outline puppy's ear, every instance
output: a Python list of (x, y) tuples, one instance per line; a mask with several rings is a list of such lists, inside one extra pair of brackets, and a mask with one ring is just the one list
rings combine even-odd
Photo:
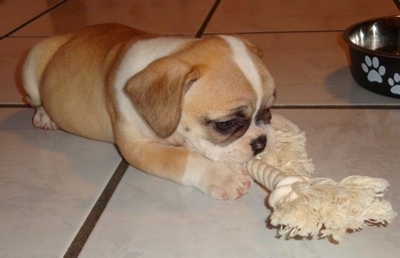
[(200, 72), (196, 69), (194, 69), (187, 64), (177, 59), (168, 57), (156, 60), (143, 70), (129, 79), (125, 88), (134, 105), (148, 124), (159, 137), (165, 138), (171, 135), (175, 130), (180, 120), (181, 114), (182, 99), (184, 94), (193, 82), (199, 78)]

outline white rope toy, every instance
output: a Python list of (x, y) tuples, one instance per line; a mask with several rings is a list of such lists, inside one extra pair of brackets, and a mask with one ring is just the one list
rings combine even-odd
[(303, 237), (316, 236), (323, 238), (330, 237), (338, 243), (347, 231), (356, 231), (372, 224), (379, 225), (385, 225), (391, 222), (397, 214), (393, 212), (390, 202), (382, 199), (384, 192), (389, 185), (387, 180), (379, 178), (373, 178), (365, 176), (350, 176), (338, 182), (327, 178), (312, 178), (314, 167), (306, 152), (305, 145), (306, 138), (305, 133), (292, 123), (289, 127), (275, 129), (275, 144), (255, 159), (247, 163), (248, 171), (254, 179), (271, 191), (268, 202), (273, 210), (270, 218), (272, 226), (279, 226), (278, 234), (290, 237), (299, 236)]

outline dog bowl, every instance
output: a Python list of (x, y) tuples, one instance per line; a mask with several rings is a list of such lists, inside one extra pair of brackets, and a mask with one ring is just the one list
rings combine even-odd
[(391, 16), (368, 20), (353, 25), (346, 29), (343, 35), (344, 39), (349, 46), (350, 62), (350, 70), (355, 81), (364, 88), (379, 94), (396, 98), (400, 98), (400, 15), (398, 16)]

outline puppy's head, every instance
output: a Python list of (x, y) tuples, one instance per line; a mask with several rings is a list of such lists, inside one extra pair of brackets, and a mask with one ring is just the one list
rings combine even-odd
[(145, 120), (160, 138), (181, 139), (181, 144), (200, 153), (213, 160), (229, 162), (246, 162), (264, 149), (267, 144), (272, 144), (273, 132), (269, 125), (271, 117), (270, 108), (275, 98), (275, 88), (273, 80), (261, 59), (261, 52), (245, 40), (229, 36), (220, 36), (197, 41), (185, 47), (173, 54), (155, 61), (146, 68), (131, 78), (127, 85), (126, 89), (134, 104)]

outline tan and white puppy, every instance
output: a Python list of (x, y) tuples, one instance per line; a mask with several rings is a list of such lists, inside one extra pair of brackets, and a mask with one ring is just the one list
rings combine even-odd
[(178, 38), (149, 34), (123, 25), (103, 24), (85, 28), (75, 32), (46, 39), (32, 48), (24, 62), (22, 78), (28, 101), (36, 110), (33, 120), (35, 126), (46, 129), (61, 129), (74, 134), (94, 139), (115, 143), (123, 156), (131, 165), (150, 174), (189, 186), (193, 186), (216, 199), (229, 200), (236, 199), (248, 191), (251, 180), (243, 164), (265, 148), (272, 139), (268, 132), (271, 116), (269, 109), (275, 98), (275, 89), (273, 80), (260, 57), (260, 51), (245, 40), (232, 36), (217, 36), (204, 39)]

